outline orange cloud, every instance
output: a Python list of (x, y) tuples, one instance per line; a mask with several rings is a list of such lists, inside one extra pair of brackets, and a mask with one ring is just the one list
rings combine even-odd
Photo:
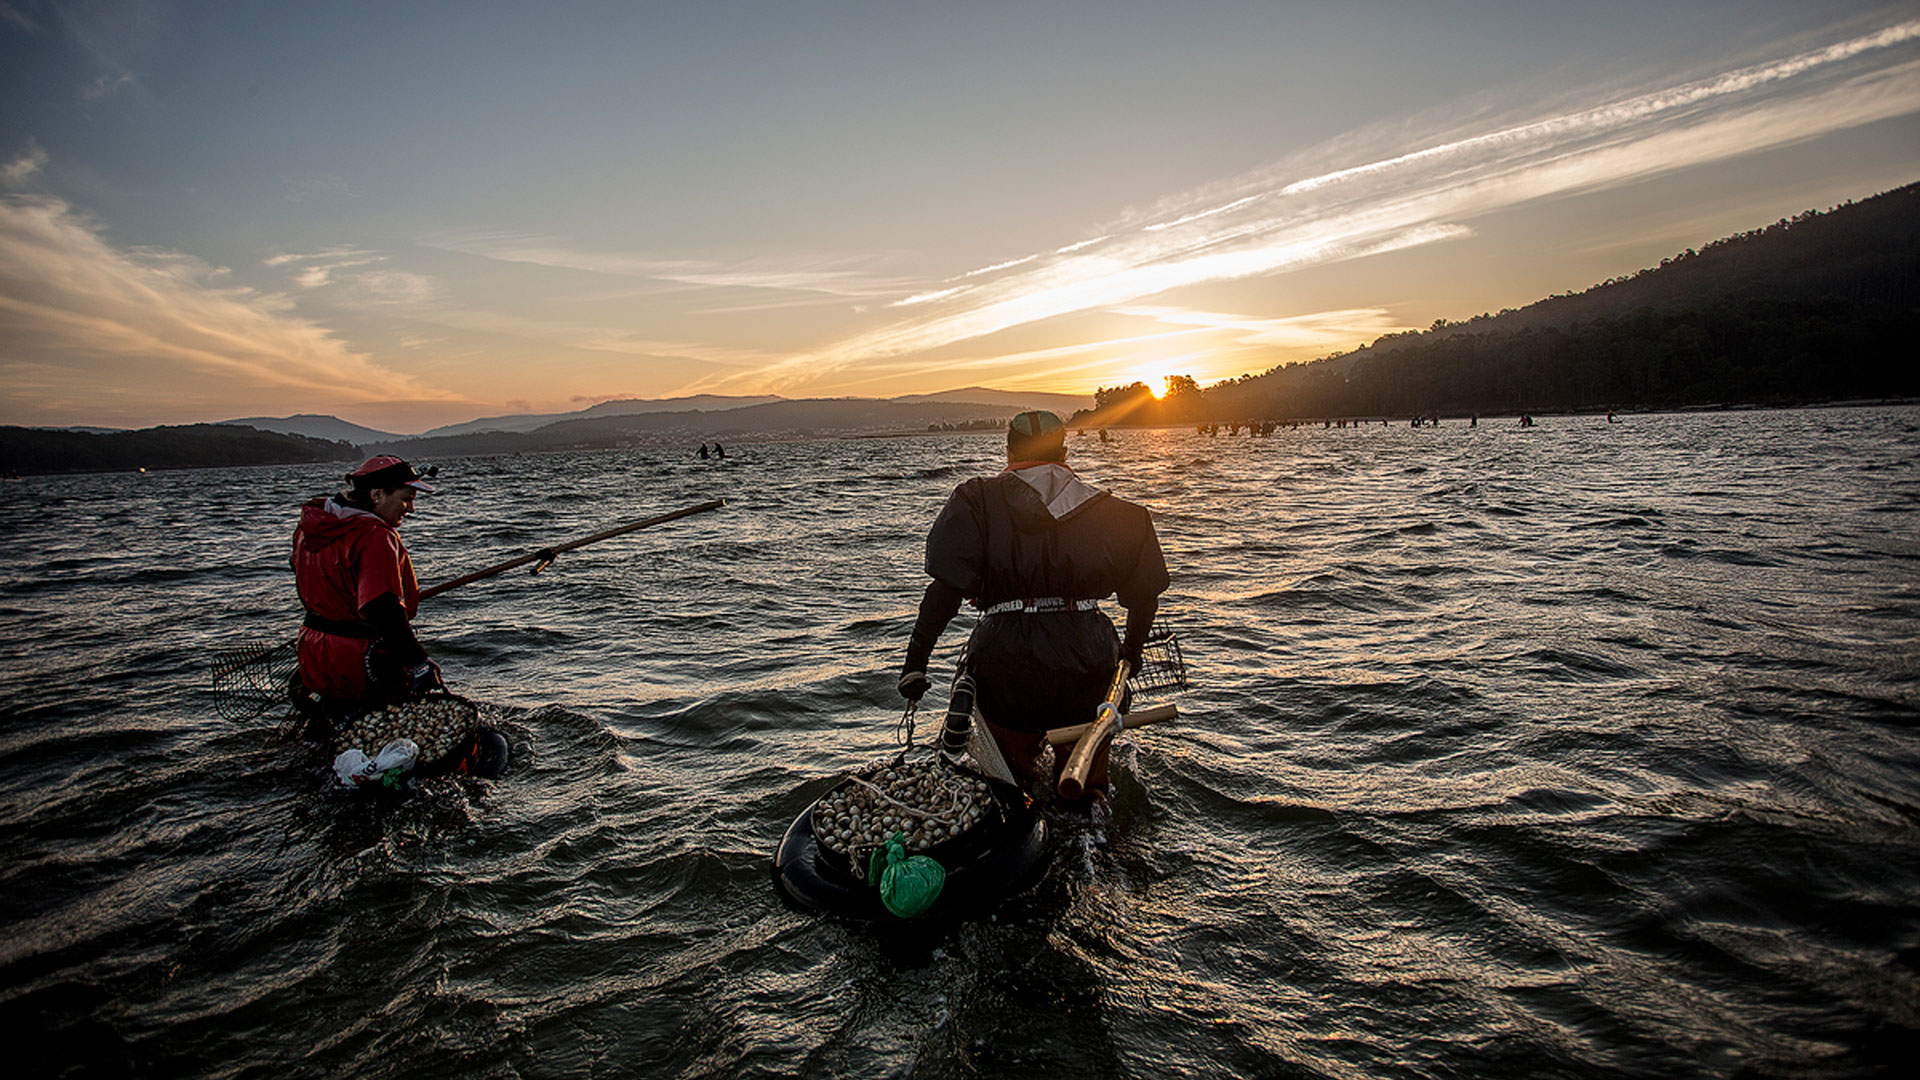
[(95, 225), (55, 197), (17, 196), (0, 200), (0, 421), (18, 423), (148, 423), (206, 420), (263, 410), (282, 411), (290, 399), (326, 404), (407, 400), (457, 402), (464, 397), (381, 367), (321, 326), (295, 314), (288, 299), (225, 283), (226, 271), (177, 253), (119, 250), (103, 239)]

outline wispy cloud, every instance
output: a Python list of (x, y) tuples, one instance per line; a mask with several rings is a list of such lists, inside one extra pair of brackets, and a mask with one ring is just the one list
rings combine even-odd
[(966, 272), (962, 277), (971, 277), (989, 274), (1033, 262), (1040, 258), (1040, 254), (1033, 254), (1011, 259)]
[(1194, 327), (1075, 342), (1064, 345), (1002, 353), (927, 360), (885, 360), (862, 366), (864, 376), (838, 384), (849, 388), (874, 383), (907, 379), (934, 373), (993, 372), (996, 383), (1050, 383), (1080, 371), (1112, 366), (1114, 357), (1137, 350), (1154, 348), (1169, 342), (1208, 333), (1210, 328)]
[(262, 260), (263, 266), (278, 267), (294, 264), (320, 262), (332, 262), (344, 259), (367, 259), (378, 258), (377, 252), (342, 246), (325, 248), (310, 252), (283, 252), (272, 255)]
[(1111, 309), (1111, 315), (1147, 319), (1171, 329), (1073, 342), (1059, 346), (929, 360), (904, 357), (861, 364), (858, 375), (834, 383), (835, 390), (853, 390), (878, 384), (903, 384), (935, 373), (968, 379), (985, 379), (1002, 388), (1078, 389), (1089, 371), (1108, 377), (1117, 370), (1138, 369), (1133, 377), (1152, 380), (1168, 374), (1191, 374), (1204, 381), (1237, 375), (1249, 369), (1243, 362), (1257, 355), (1264, 367), (1279, 359), (1307, 359), (1345, 349), (1386, 334), (1408, 329), (1383, 308), (1336, 309), (1276, 318), (1196, 310), (1170, 306), (1131, 306)]
[(97, 417), (116, 412), (109, 399), (120, 398), (121, 418), (146, 424), (159, 419), (206, 419), (278, 406), (291, 390), (305, 400), (330, 402), (461, 401), (463, 397), (380, 367), (320, 326), (295, 315), (284, 297), (226, 285), (223, 271), (177, 253), (115, 249), (94, 225), (57, 198), (16, 196), (0, 200), (0, 336), (8, 345), (0, 359), (7, 419)]
[(11, 25), (20, 30), (30, 33), (38, 31), (39, 25), (14, 5), (0, 0), (0, 21)]
[(388, 269), (374, 269), (353, 274), (351, 283), (358, 299), (371, 304), (403, 306), (419, 306), (433, 303), (441, 297), (442, 291), (438, 282), (431, 276), (408, 271)]
[(1468, 230), (1456, 225), (1394, 222), (1395, 215), (1383, 209), (1269, 235), (1260, 243), (1220, 244), (1217, 250), (1196, 250), (1181, 257), (1122, 260), (1103, 255), (1074, 257), (1032, 277), (998, 282), (973, 304), (926, 319), (873, 331), (816, 352), (793, 357), (756, 375), (770, 388), (789, 387), (863, 361), (932, 349), (1076, 312), (1107, 307), (1189, 286), (1254, 276), (1431, 243), (1464, 235)]
[(918, 293), (893, 302), (890, 306), (895, 307), (904, 307), (930, 303), (948, 298), (964, 292), (966, 288), (959, 286)]
[(292, 281), (303, 289), (314, 289), (333, 284), (335, 274), (343, 270), (375, 265), (385, 261), (385, 256), (375, 252), (347, 247), (336, 247), (308, 253), (280, 253), (262, 260), (263, 265), (275, 268), (294, 266), (298, 268)]
[(1188, 224), (1233, 211), (1256, 202), (1261, 196), (1256, 195), (1243, 197), (1222, 205), (1197, 211), (1170, 221), (1146, 225), (1142, 231), (1149, 232), (1158, 232)]
[(728, 262), (658, 258), (640, 254), (579, 250), (548, 237), (506, 234), (475, 234), (430, 239), (428, 246), (489, 259), (600, 274), (714, 288), (745, 289), (816, 293), (831, 299), (870, 299), (896, 296), (909, 288), (899, 276), (881, 274), (878, 269), (890, 256), (878, 253), (844, 253), (791, 257), (764, 257)]
[(81, 99), (90, 102), (100, 101), (136, 86), (135, 76), (131, 72), (122, 71), (99, 76), (81, 91)]
[(332, 300), (345, 306), (422, 307), (437, 303), (445, 295), (440, 283), (429, 275), (388, 267), (389, 255), (344, 245), (310, 252), (282, 252), (263, 259), (261, 264), (274, 268), (293, 268), (293, 284), (305, 290), (336, 286)]
[(913, 298), (913, 316), (803, 354), (741, 380), (776, 390), (823, 378), (849, 366), (940, 347), (1081, 311), (1112, 307), (1181, 288), (1278, 273), (1465, 236), (1472, 218), (1537, 199), (1631, 182), (1920, 110), (1920, 62), (1914, 59), (1920, 19), (1690, 82), (1625, 95), (1430, 143), (1353, 159), (1357, 138), (1303, 153), (1268, 168), (1161, 203), (1152, 224), (1118, 223), (1099, 238), (1012, 259), (967, 274), (963, 291), (926, 290)]
[(679, 340), (665, 340), (625, 331), (606, 329), (584, 329), (575, 331), (567, 343), (578, 348), (647, 358), (692, 360), (704, 364), (741, 369), (757, 367), (776, 359), (776, 355), (766, 351)]
[[(555, 318), (539, 318), (462, 305), (447, 299), (436, 290), (432, 298), (415, 301), (402, 312), (408, 329), (396, 335), (395, 344), (412, 349), (431, 342), (442, 356), (455, 352), (448, 340), (478, 336), (496, 344), (510, 339), (546, 353), (559, 353), (573, 350), (609, 354), (638, 361), (687, 361), (701, 369), (720, 368), (732, 371), (762, 368), (781, 357), (766, 350), (655, 336), (629, 328)], [(421, 331), (435, 329), (446, 332), (429, 337)], [(484, 349), (473, 354), (475, 358), (488, 355)]]
[(1110, 238), (1110, 234), (1105, 234), (1066, 245), (1054, 249), (1054, 254), (1069, 254), (1098, 244)]
[(1177, 307), (1138, 306), (1113, 309), (1115, 314), (1149, 318), (1163, 324), (1194, 327), (1218, 332), (1237, 344), (1313, 353), (1344, 349), (1386, 334), (1415, 328), (1402, 325), (1385, 309), (1375, 307), (1333, 310), (1274, 318), (1200, 311)]
[(30, 144), (24, 151), (0, 168), (0, 183), (16, 187), (25, 183), (40, 171), (49, 160), (49, 156), (45, 150), (36, 144)]
[(1635, 123), (1777, 83), (1867, 53), (1907, 43), (1920, 36), (1920, 21), (1910, 21), (1791, 57), (1738, 69), (1710, 78), (1442, 144), (1296, 181), (1279, 190), (1281, 195), (1293, 195), (1361, 177), (1448, 158), (1556, 142), (1631, 126)]

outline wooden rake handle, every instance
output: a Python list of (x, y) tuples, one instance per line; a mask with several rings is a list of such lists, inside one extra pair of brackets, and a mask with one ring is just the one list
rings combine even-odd
[(1077, 800), (1084, 795), (1086, 780), (1097, 755), (1121, 729), (1123, 721), (1120, 705), (1125, 693), (1131, 666), (1123, 659), (1116, 668), (1104, 700), (1098, 707), (1095, 719), (1075, 744), (1057, 785), (1058, 794), (1066, 800)]
[[(1177, 706), (1173, 702), (1154, 706), (1133, 709), (1125, 715), (1124, 728), (1129, 731), (1149, 725), (1168, 722), (1178, 718)], [(1064, 746), (1070, 747), (1081, 739), (1093, 725), (1089, 723), (1051, 729), (1046, 732), (1046, 741), (1056, 748)]]
[(725, 499), (716, 499), (671, 512), (623, 524), (580, 539), (552, 546), (435, 585), (420, 592), (419, 599), (425, 600), (462, 586), (491, 577), (529, 563), (536, 563), (535, 573), (552, 562), (559, 554), (638, 530), (721, 508), (725, 505)]

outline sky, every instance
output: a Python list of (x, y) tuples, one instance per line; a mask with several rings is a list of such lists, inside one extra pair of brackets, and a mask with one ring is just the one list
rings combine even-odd
[(701, 393), (887, 397), (969, 386), (1074, 393), (1177, 373), (1209, 383), (1339, 352), (1380, 336), (1582, 288), (1724, 235), (1920, 180), (1920, 8), (1817, 0), (1365, 3), (913, 3), (243, 3), (0, 0), (0, 424), (138, 426), (308, 412), (405, 433), (501, 412), (566, 412), (609, 399)]

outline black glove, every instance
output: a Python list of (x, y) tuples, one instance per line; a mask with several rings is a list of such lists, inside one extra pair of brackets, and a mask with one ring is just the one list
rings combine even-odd
[(903, 673), (898, 683), (898, 692), (910, 702), (918, 703), (931, 686), (931, 680), (924, 671), (910, 670)]
[(1121, 658), (1128, 663), (1130, 674), (1138, 673), (1151, 626), (1158, 607), (1156, 599), (1150, 599), (1127, 609), (1125, 637), (1121, 651)]

